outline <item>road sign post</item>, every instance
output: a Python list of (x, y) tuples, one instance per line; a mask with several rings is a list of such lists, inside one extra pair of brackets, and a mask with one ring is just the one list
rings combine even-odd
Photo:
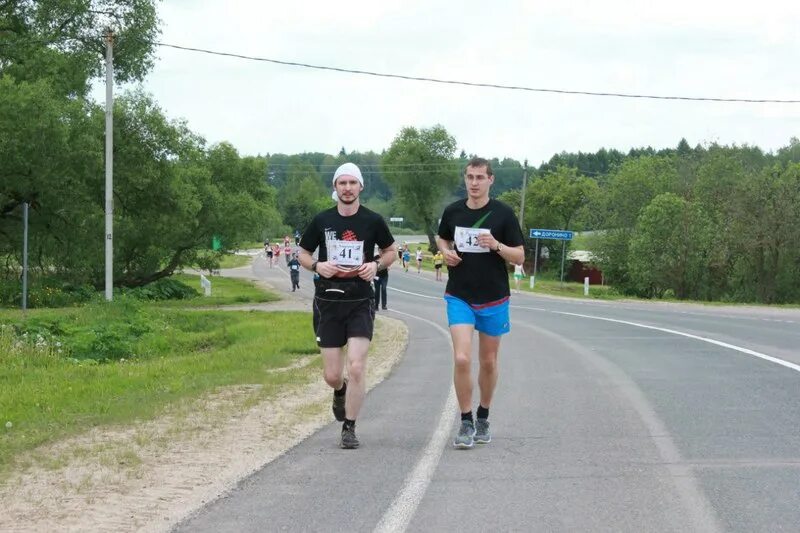
[(533, 287), (535, 283), (534, 279), (536, 272), (538, 257), (538, 243), (539, 239), (563, 240), (562, 245), (561, 282), (563, 288), (565, 252), (565, 241), (572, 240), (574, 233), (571, 231), (565, 230), (543, 229), (530, 229), (529, 238), (536, 239), (536, 247), (534, 269), (533, 275), (531, 279), (531, 287)]

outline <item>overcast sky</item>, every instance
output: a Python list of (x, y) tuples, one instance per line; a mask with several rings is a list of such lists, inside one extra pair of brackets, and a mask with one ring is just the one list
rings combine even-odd
[[(415, 76), (544, 88), (667, 95), (800, 100), (800, 4), (797, 0), (746, 2), (696, 0), (644, 1), (549, 1), (447, 2), (404, 0), (326, 2), (235, 0), (164, 0), (159, 6), (165, 43), (313, 64)], [(230, 141), (243, 154), (322, 152), (385, 150), (402, 127), (442, 125), (456, 138), (460, 150), (489, 157), (526, 158), (535, 166), (560, 151), (595, 151), (602, 147), (624, 150), (637, 146), (670, 147), (684, 137), (692, 144), (711, 142), (753, 144), (772, 151), (800, 134), (800, 104), (755, 104), (667, 101), (548, 94), (434, 84), (323, 71), (159, 48), (157, 64), (143, 84), (170, 117), (187, 119), (191, 128), (211, 142)], [(96, 88), (95, 97), (102, 101), (102, 88)]]

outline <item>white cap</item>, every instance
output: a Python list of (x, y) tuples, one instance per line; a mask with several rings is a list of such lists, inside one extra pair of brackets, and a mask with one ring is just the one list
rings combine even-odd
[[(336, 180), (341, 176), (350, 176), (356, 178), (360, 183), (363, 188), (364, 184), (364, 181), (360, 170), (358, 166), (349, 162), (338, 167), (333, 176), (332, 185), (335, 187)], [(338, 201), (338, 196), (335, 189), (332, 194), (332, 198), (334, 201)]]

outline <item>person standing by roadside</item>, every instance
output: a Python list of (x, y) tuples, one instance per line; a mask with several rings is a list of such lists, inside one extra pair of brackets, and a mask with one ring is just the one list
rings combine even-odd
[[(453, 445), (458, 448), (472, 448), (475, 443), (488, 443), (491, 439), (488, 416), (498, 377), (497, 362), (501, 336), (510, 331), (509, 303), (510, 293), (506, 263), (522, 264), (524, 257), (524, 239), (515, 215), (510, 207), (488, 196), (494, 178), (490, 163), (483, 158), (473, 158), (466, 167), (464, 178), (468, 196), (466, 200), (459, 200), (446, 207), (442, 215), (438, 233), (438, 246), (448, 267), (449, 276), (445, 294), (448, 321), (453, 345), (454, 371), (454, 383), (461, 414), (461, 423)], [(475, 419), (472, 410), (472, 384), (471, 367), (473, 333), (476, 329), (479, 333), (479, 380), (480, 400)]]
[[(387, 291), (389, 270), (388, 268), (377, 273), (374, 281), (375, 289), (375, 309), (387, 310)], [(374, 259), (377, 260), (381, 257), (375, 254)]]
[[(355, 431), (357, 417), (364, 402), (367, 355), (374, 327), (373, 293), (371, 283), (378, 273), (386, 269), (396, 259), (396, 249), (393, 236), (382, 216), (359, 204), (359, 196), (365, 184), (359, 168), (354, 163), (345, 163), (335, 171), (332, 181), (336, 206), (318, 213), (306, 229), (301, 239), (299, 259), (302, 266), (320, 276), (315, 282), (315, 296), (313, 302), (313, 324), (317, 342), (322, 354), (324, 379), (334, 390), (332, 408), (335, 418), (343, 423), (339, 445), (346, 449), (358, 448), (360, 444)], [(347, 381), (344, 376), (345, 364), (342, 347), (347, 346)], [(375, 245), (380, 249), (379, 259), (372, 261)], [(318, 250), (317, 260), (312, 254)]]

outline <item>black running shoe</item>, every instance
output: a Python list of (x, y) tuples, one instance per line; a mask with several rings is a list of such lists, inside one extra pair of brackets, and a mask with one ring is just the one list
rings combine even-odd
[(358, 448), (360, 444), (358, 439), (356, 436), (354, 426), (349, 428), (343, 428), (341, 434), (340, 447), (344, 449), (354, 449)]
[[(334, 390), (332, 405), (332, 409), (334, 416), (337, 421), (341, 422), (345, 420), (345, 410), (346, 394), (337, 395)], [(347, 381), (345, 378), (343, 388), (346, 392)]]

